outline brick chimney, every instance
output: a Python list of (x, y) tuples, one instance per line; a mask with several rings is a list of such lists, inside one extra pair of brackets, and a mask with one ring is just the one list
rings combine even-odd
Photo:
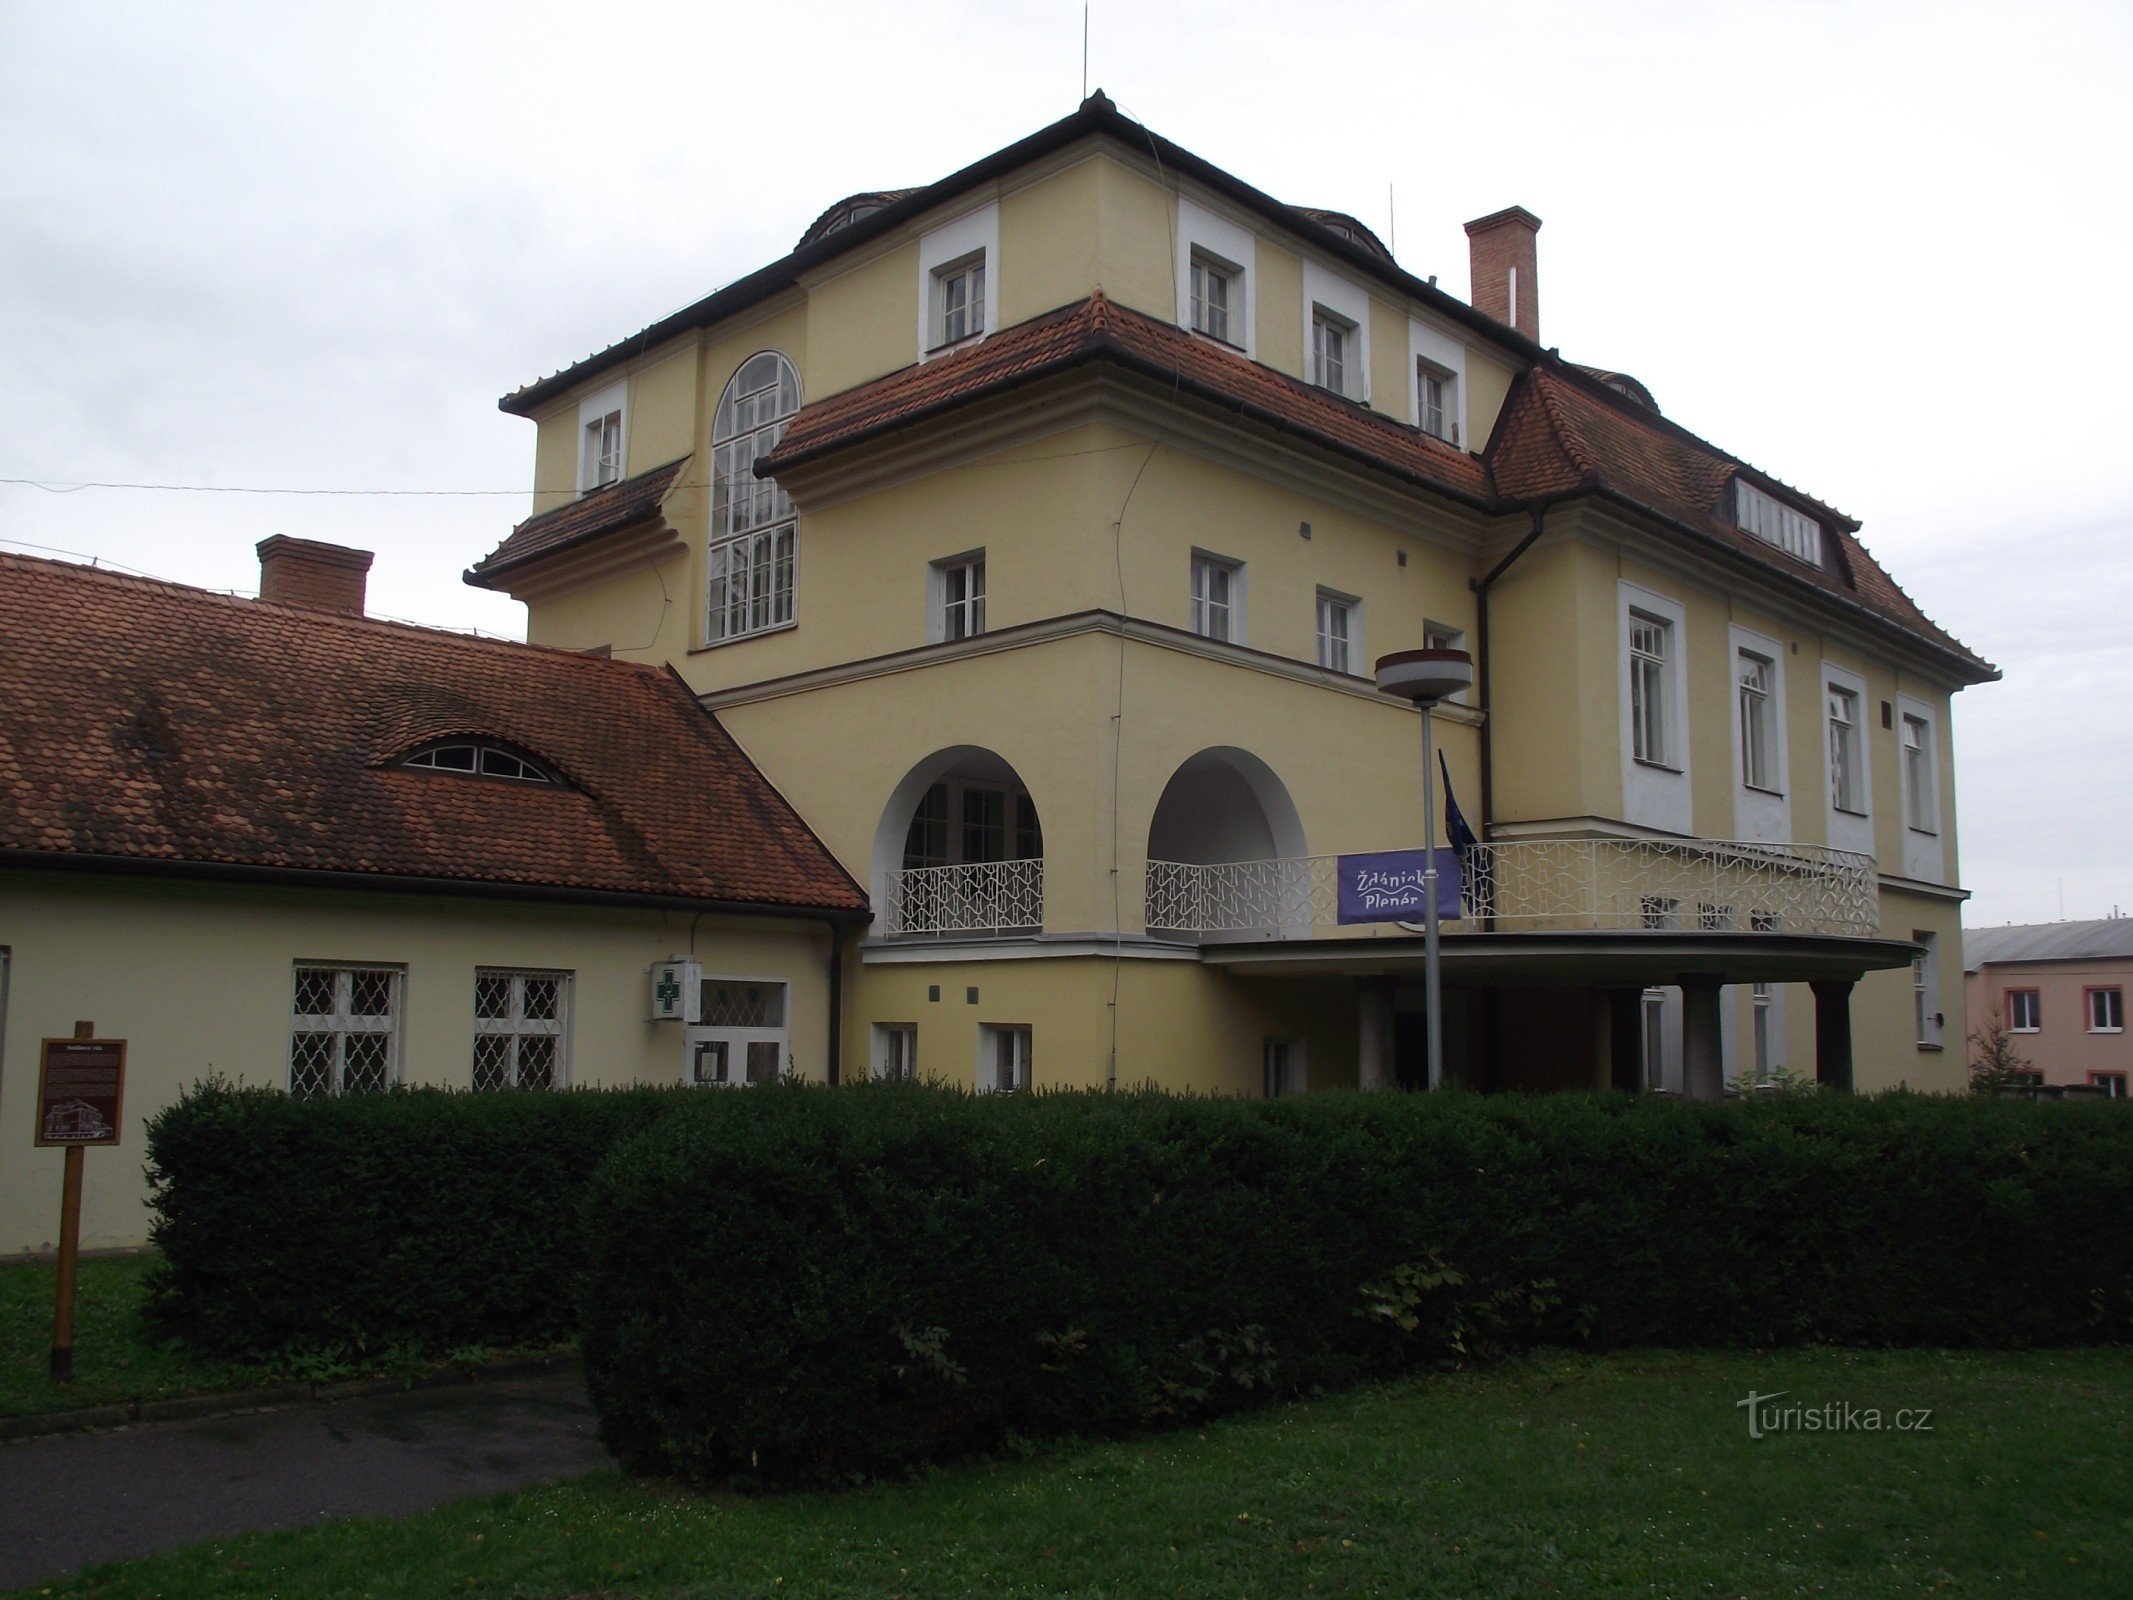
[(1538, 342), (1536, 235), (1542, 220), (1520, 207), (1514, 206), (1464, 224), (1470, 243), (1470, 302), (1474, 308)]
[(365, 611), (367, 572), (374, 558), (372, 553), (327, 543), (278, 535), (263, 540), (255, 547), (261, 563), (260, 599), (326, 611), (362, 615)]

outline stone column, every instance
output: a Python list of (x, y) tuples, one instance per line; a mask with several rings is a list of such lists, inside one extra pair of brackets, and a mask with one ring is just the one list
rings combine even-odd
[(1715, 973), (1684, 973), (1677, 980), (1683, 993), (1683, 1087), (1686, 1098), (1715, 1101), (1723, 1098), (1723, 1042), (1721, 1016), (1722, 978)]
[(1359, 1036), (1358, 1089), (1372, 1090), (1390, 1087), (1394, 1082), (1396, 980), (1387, 974), (1359, 978)]
[(1853, 1058), (1848, 1001), (1856, 979), (1811, 980), (1810, 986), (1815, 1000), (1816, 1080), (1826, 1090), (1849, 1093), (1853, 1088)]

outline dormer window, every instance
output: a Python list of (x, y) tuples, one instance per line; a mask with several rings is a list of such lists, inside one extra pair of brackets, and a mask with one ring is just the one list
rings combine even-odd
[(1743, 479), (1734, 480), (1736, 521), (1741, 529), (1807, 563), (1819, 567), (1821, 563), (1822, 528), (1819, 522), (1770, 495)]
[(1312, 380), (1317, 386), (1345, 396), (1351, 394), (1351, 363), (1357, 325), (1324, 306), (1314, 306), (1312, 322)]
[(578, 413), (580, 444), (577, 487), (583, 494), (618, 481), (623, 476), (624, 458), (626, 384), (616, 383), (581, 402)]
[(953, 345), (985, 332), (986, 272), (984, 255), (979, 253), (937, 270), (935, 274), (937, 310), (935, 337), (936, 347)]
[(1231, 333), (1233, 302), (1238, 299), (1237, 286), (1242, 272), (1235, 266), (1196, 249), (1192, 254), (1190, 268), (1191, 324), (1194, 330), (1224, 343), (1237, 344)]
[(488, 741), (466, 740), (432, 746), (405, 757), (400, 764), (408, 768), (499, 778), (534, 784), (553, 784), (558, 780), (530, 759)]

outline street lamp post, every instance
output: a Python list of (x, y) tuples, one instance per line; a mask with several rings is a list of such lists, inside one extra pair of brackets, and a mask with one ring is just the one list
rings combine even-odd
[(1427, 1085), (1433, 1091), (1442, 1086), (1441, 974), (1437, 896), (1432, 719), (1433, 709), (1441, 700), (1471, 686), (1474, 674), (1471, 656), (1463, 650), (1423, 649), (1392, 653), (1376, 662), (1376, 685), (1380, 692), (1413, 702), (1420, 711), (1425, 832), (1424, 911), (1425, 947), (1425, 993), (1427, 1036)]

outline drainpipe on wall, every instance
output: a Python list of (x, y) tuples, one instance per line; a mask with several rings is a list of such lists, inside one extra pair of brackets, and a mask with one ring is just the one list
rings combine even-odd
[(843, 921), (831, 918), (826, 923), (830, 938), (828, 985), (828, 1028), (827, 1083), (836, 1087), (841, 1081), (842, 944)]

